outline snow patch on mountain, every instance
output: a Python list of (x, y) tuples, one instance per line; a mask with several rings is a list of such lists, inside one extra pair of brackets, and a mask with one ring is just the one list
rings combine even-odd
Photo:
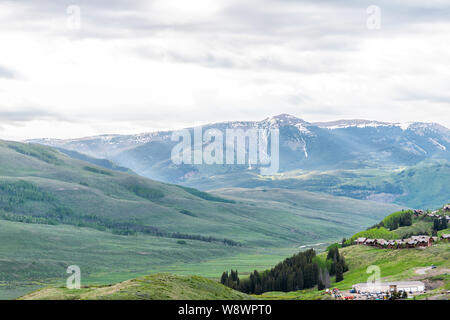
[(438, 142), (436, 139), (431, 138), (427, 139), (438, 148), (443, 151), (446, 151), (446, 147)]
[(384, 127), (393, 126), (393, 124), (384, 122), (365, 120), (356, 119), (352, 120), (340, 120), (328, 122), (317, 122), (312, 124), (315, 125), (321, 128), (325, 128), (330, 130), (350, 128), (354, 127), (357, 128), (380, 127)]

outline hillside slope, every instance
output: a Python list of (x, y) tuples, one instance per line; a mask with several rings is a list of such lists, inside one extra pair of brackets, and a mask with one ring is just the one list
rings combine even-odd
[(126, 281), (118, 284), (106, 286), (93, 286), (76, 290), (70, 290), (64, 287), (54, 288), (47, 288), (36, 291), (19, 298), (22, 300), (233, 300), (252, 299), (250, 296), (231, 289), (211, 280), (197, 276), (178, 276), (166, 274), (154, 274), (156, 275), (147, 276)]
[(450, 179), (450, 162), (445, 160), (426, 160), (412, 166), (363, 169), (328, 170), (320, 171), (295, 170), (272, 176), (262, 176), (253, 171), (219, 174), (212, 177), (194, 177), (184, 184), (204, 190), (210, 190), (224, 188), (276, 188), (302, 190), (314, 192), (319, 192), (365, 200), (370, 200), (401, 205), (414, 208), (434, 208), (450, 201), (450, 195), (447, 190)]
[[(139, 232), (157, 236), (193, 239), (219, 242), (225, 239), (246, 245), (286, 245), (323, 239), (323, 234), (314, 234), (315, 228), (308, 227), (315, 222), (314, 216), (309, 218), (302, 216), (302, 204), (282, 210), (276, 207), (266, 206), (262, 201), (250, 202), (245, 199), (231, 200), (186, 188), (154, 181), (131, 174), (104, 169), (78, 160), (72, 159), (48, 147), (7, 142), (0, 142), (0, 211), (0, 216), (4, 219), (26, 222), (54, 224), (62, 223), (95, 228), (99, 230), (107, 230), (120, 234), (132, 234)], [(338, 226), (333, 236), (338, 237), (364, 225), (368, 225), (377, 220), (389, 209), (397, 209), (389, 205), (378, 207), (358, 200), (340, 201), (336, 198), (328, 197), (324, 201), (338, 203), (345, 211), (336, 206), (336, 211), (341, 213), (342, 227)], [(304, 230), (313, 229), (313, 234)], [(326, 212), (322, 218), (327, 219)], [(368, 208), (360, 213), (363, 207)], [(330, 227), (334, 221), (329, 221)]]
[(135, 276), (174, 269), (187, 264), (191, 267), (183, 272), (202, 269), (196, 265), (221, 257), (219, 269), (233, 256), (255, 255), (251, 263), (273, 262), (259, 253), (264, 250), (283, 253), (301, 246), (334, 241), (379, 221), (388, 212), (401, 209), (395, 206), (306, 192), (289, 193), (296, 201), (286, 201), (282, 191), (275, 191), (269, 199), (265, 191), (239, 192), (241, 196), (229, 192), (210, 194), (193, 189), (157, 182), (129, 173), (110, 170), (71, 158), (49, 147), (4, 141), (0, 141), (0, 282), (0, 298), (10, 298), (22, 293), (24, 286), (39, 286), (43, 283), (62, 282), (67, 276), (65, 272), (69, 265), (79, 265), (83, 271), (83, 279), (103, 283), (126, 280)]
[[(231, 281), (225, 276), (224, 281), (227, 285), (247, 293), (256, 293), (263, 292), (259, 297), (266, 299), (318, 299), (331, 298), (322, 290), (318, 290), (318, 278), (327, 279), (322, 273), (321, 269), (333, 276), (330, 283), (329, 288), (338, 288), (345, 291), (344, 295), (351, 295), (348, 291), (354, 284), (367, 282), (372, 272), (367, 267), (379, 267), (381, 281), (413, 281), (420, 280), (424, 282), (426, 291), (415, 298), (450, 299), (448, 291), (450, 287), (450, 241), (438, 238), (443, 233), (448, 233), (446, 218), (448, 214), (447, 205), (431, 214), (416, 214), (411, 210), (395, 212), (387, 216), (375, 227), (359, 232), (343, 243), (336, 243), (329, 247), (328, 251), (315, 255), (314, 251), (309, 251), (295, 255), (279, 263), (271, 270), (258, 270), (259, 276), (253, 272), (249, 278), (240, 278), (238, 283)], [(429, 246), (412, 245), (411, 239), (407, 240), (408, 246), (400, 244), (397, 246), (356, 244), (354, 240), (360, 237), (368, 237), (374, 239), (397, 239), (404, 239), (413, 235), (438, 235)], [(344, 272), (338, 281), (336, 262)], [(293, 291), (294, 287), (309, 288), (304, 290)], [(270, 292), (275, 289), (285, 292)], [(316, 276), (311, 277), (315, 272)]]
[[(429, 248), (423, 249), (394, 250), (382, 249), (364, 246), (352, 246), (339, 249), (340, 253), (344, 258), (350, 270), (344, 273), (344, 280), (337, 283), (333, 281), (330, 287), (345, 291), (351, 289), (353, 284), (366, 282), (371, 274), (366, 272), (369, 266), (378, 266), (381, 271), (381, 281), (424, 281), (428, 292), (419, 296), (416, 299), (421, 299), (434, 297), (440, 299), (450, 299), (450, 297), (447, 293), (450, 288), (450, 243), (441, 243)], [(294, 291), (290, 292), (267, 292), (256, 297), (261, 299), (278, 300), (290, 299), (299, 300), (316, 300), (329, 299), (329, 296), (314, 288), (314, 289)], [(323, 259), (326, 259), (326, 253), (318, 255)], [(435, 266), (435, 270), (430, 268), (431, 264)]]

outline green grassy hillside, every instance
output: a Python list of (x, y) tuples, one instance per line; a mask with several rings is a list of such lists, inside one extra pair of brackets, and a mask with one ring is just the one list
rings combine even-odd
[[(433, 297), (438, 298), (450, 298), (447, 292), (450, 288), (450, 242), (438, 239), (431, 247), (402, 249), (395, 249), (381, 248), (354, 244), (354, 240), (359, 237), (390, 239), (396, 239), (408, 237), (415, 235), (435, 235), (439, 236), (443, 233), (449, 233), (448, 229), (435, 230), (434, 217), (415, 216), (412, 210), (401, 210), (387, 216), (379, 223), (373, 227), (355, 234), (345, 242), (346, 246), (342, 248), (341, 244), (336, 243), (328, 248), (339, 247), (340, 255), (345, 258), (348, 271), (344, 273), (344, 280), (332, 283), (330, 287), (337, 287), (341, 290), (349, 290), (353, 284), (367, 281), (369, 274), (365, 273), (369, 266), (376, 266), (380, 268), (382, 280), (387, 281), (410, 280), (420, 280), (425, 281), (427, 292), (417, 298)], [(293, 292), (266, 292), (257, 297), (265, 299), (319, 299), (328, 298), (324, 294), (324, 290), (318, 291), (317, 286), (313, 289), (301, 290)], [(327, 264), (327, 252), (317, 255), (315, 262), (321, 268), (330, 268)], [(441, 215), (447, 214), (442, 208), (434, 212)], [(268, 280), (282, 283), (287, 279)], [(286, 262), (286, 266), (290, 266), (292, 262)], [(260, 274), (266, 274), (263, 270), (259, 270)], [(245, 286), (243, 292), (248, 292)], [(290, 267), (286, 267), (287, 273)], [(271, 272), (272, 278), (275, 273)], [(239, 282), (243, 284), (244, 280)]]
[[(79, 290), (70, 290), (64, 287), (48, 287), (25, 295), (20, 299), (49, 299), (53, 300), (66, 299), (171, 299), (245, 299), (253, 298), (273, 300), (282, 299), (309, 300), (330, 299), (323, 291), (312, 289), (288, 292), (267, 292), (261, 295), (251, 297), (223, 286), (217, 282), (200, 277), (194, 276), (185, 277), (166, 274), (157, 274), (110, 285), (93, 285), (84, 287)], [(352, 246), (339, 249), (341, 254), (345, 258), (350, 270), (344, 274), (344, 280), (338, 283), (333, 282), (331, 287), (337, 287), (341, 290), (350, 290), (353, 284), (367, 281), (370, 274), (366, 273), (367, 267), (375, 265), (380, 266), (382, 281), (419, 280), (425, 282), (429, 288), (428, 292), (417, 298), (424, 298), (440, 294), (450, 289), (450, 279), (449, 275), (450, 261), (450, 243), (441, 243), (432, 247), (424, 249), (396, 250), (386, 250), (364, 246)], [(433, 264), (437, 267), (428, 273), (421, 274), (418, 270), (429, 267)], [(327, 253), (323, 253), (317, 256), (321, 259), (325, 259)]]
[(252, 299), (252, 297), (231, 289), (211, 280), (197, 276), (178, 276), (166, 274), (156, 274), (152, 275), (130, 280), (114, 285), (88, 287), (77, 290), (70, 290), (64, 287), (54, 288), (47, 288), (36, 291), (19, 298), (25, 300), (231, 300)]
[[(290, 231), (301, 233), (303, 239), (313, 239), (317, 242), (321, 242), (323, 238), (328, 244), (330, 239), (338, 239), (338, 230), (346, 230), (346, 234), (352, 233), (352, 231), (361, 229), (367, 227), (367, 220), (377, 218), (382, 219), (387, 212), (391, 212), (392, 205), (368, 201), (359, 201), (354, 199), (343, 197), (337, 197), (325, 194), (294, 190), (257, 188), (253, 189), (233, 188), (214, 190), (215, 194), (240, 202), (244, 201), (254, 206), (280, 213), (269, 218), (273, 221), (282, 222)], [(320, 238), (316, 236), (320, 234)]]
[[(352, 246), (339, 249), (349, 267), (349, 271), (344, 274), (344, 280), (338, 283), (333, 282), (330, 287), (336, 287), (342, 290), (346, 290), (351, 289), (352, 285), (357, 283), (366, 282), (371, 274), (366, 273), (368, 267), (374, 265), (380, 267), (382, 281), (420, 280), (424, 282), (433, 289), (429, 289), (427, 294), (423, 295), (422, 298), (430, 296), (437, 295), (450, 289), (450, 243), (441, 243), (432, 247), (421, 249), (396, 250), (382, 249), (359, 245)], [(321, 291), (314, 289), (295, 291), (286, 293), (280, 292), (268, 292), (257, 297), (264, 299), (320, 299), (329, 298)], [(429, 267), (434, 264), (437, 268), (420, 275), (416, 270)], [(318, 255), (323, 259), (327, 258), (325, 254)]]
[[(434, 218), (425, 216), (415, 216), (412, 210), (403, 210), (401, 211), (395, 212), (385, 217), (381, 222), (366, 230), (358, 232), (345, 242), (349, 244), (357, 239), (357, 238), (362, 237), (376, 239), (383, 239), (387, 240), (392, 239), (403, 239), (408, 238), (411, 236), (425, 235), (432, 236), (436, 236), (446, 232), (443, 228), (445, 229), (447, 225), (434, 230)], [(449, 215), (443, 212), (443, 208), (435, 211), (437, 215)], [(444, 220), (441, 222), (445, 222), (445, 218)]]
[[(245, 278), (250, 272), (256, 269), (261, 271), (274, 265), (290, 253), (281, 249), (259, 248), (259, 257), (251, 248), (237, 247), (239, 253), (236, 257), (219, 244), (191, 241), (181, 244), (173, 239), (166, 239), (142, 235), (133, 240), (140, 244), (138, 249), (129, 237), (114, 235), (84, 228), (77, 228), (70, 226), (50, 226), (40, 225), (40, 231), (30, 225), (13, 222), (3, 222), (5, 228), (0, 230), (17, 230), (11, 236), (23, 240), (16, 242), (14, 247), (0, 251), (0, 254), (17, 252), (16, 261), (11, 261), (9, 268), (15, 266), (14, 272), (22, 279), (30, 279), (29, 290), (31, 286), (32, 275), (27, 274), (29, 265), (21, 261), (25, 249), (26, 256), (32, 255), (31, 233), (37, 232), (41, 237), (59, 241), (46, 244), (48, 254), (40, 257), (49, 266), (49, 261), (53, 261), (54, 281), (60, 283), (64, 272), (54, 254), (60, 251), (66, 254), (64, 266), (76, 261), (83, 261), (82, 268), (89, 275), (82, 280), (84, 287), (80, 290), (69, 290), (61, 286), (48, 287), (24, 296), (23, 299), (238, 299), (250, 297), (217, 284), (217, 275), (221, 270), (232, 268), (239, 270), (239, 274)], [(349, 270), (344, 273), (344, 280), (337, 283), (333, 281), (331, 285), (342, 290), (349, 290), (353, 284), (366, 281), (370, 275), (366, 271), (369, 266), (379, 266), (381, 273), (382, 281), (417, 280), (424, 281), (428, 292), (416, 298), (439, 297), (446, 297), (446, 291), (450, 289), (450, 242), (439, 242), (431, 247), (399, 250), (383, 249), (360, 245), (354, 245), (338, 249), (344, 258)], [(260, 299), (329, 299), (329, 296), (314, 288), (305, 290), (286, 292), (268, 292), (252, 297)], [(183, 277), (171, 275), (153, 275), (112, 285), (107, 284), (124, 280), (131, 270), (141, 270), (147, 264), (148, 273), (167, 271), (179, 274), (200, 274), (216, 278), (212, 281), (197, 277)], [(373, 229), (380, 233), (372, 236), (388, 238), (400, 232), (420, 230), (427, 221), (420, 218), (414, 218), (411, 225), (400, 227), (391, 231), (384, 228)], [(392, 214), (383, 219), (384, 223), (391, 222), (396, 218), (405, 216), (405, 211)], [(314, 262), (324, 266), (327, 252), (318, 255)], [(72, 242), (82, 249), (74, 254), (66, 251)], [(177, 263), (180, 256), (187, 260), (185, 264)], [(168, 258), (173, 264), (165, 265)], [(83, 232), (81, 237), (73, 232)], [(223, 254), (222, 258), (215, 258), (219, 254)], [(450, 231), (440, 230), (439, 234)], [(165, 250), (156, 250), (162, 246)], [(281, 195), (275, 196), (271, 196), (278, 199)], [(93, 263), (99, 256), (101, 259)], [(54, 228), (66, 228), (58, 230)]]
[(427, 209), (437, 207), (450, 201), (448, 190), (448, 181), (450, 181), (450, 163), (446, 160), (427, 160), (412, 166), (396, 166), (376, 168), (328, 170), (319, 171), (296, 170), (272, 176), (260, 176), (256, 170), (236, 173), (230, 172), (223, 174), (218, 174), (208, 178), (193, 178), (187, 182), (190, 186), (206, 190), (232, 187), (239, 188), (276, 188), (302, 190), (327, 193), (337, 196), (343, 196), (358, 199), (367, 199), (385, 202), (390, 202), (407, 207)]
[[(138, 232), (167, 237), (189, 238), (200, 237), (217, 242), (226, 239), (252, 246), (283, 246), (325, 240), (325, 233), (317, 227), (317, 211), (321, 211), (321, 224), (333, 232), (326, 234), (326, 238), (338, 237), (377, 220), (395, 207), (391, 206), (380, 207), (373, 204), (352, 200), (341, 200), (337, 198), (311, 194), (303, 195), (296, 205), (280, 207), (266, 204), (262, 201), (248, 201), (244, 198), (234, 201), (224, 199), (220, 195), (215, 197), (195, 190), (157, 182), (131, 174), (113, 171), (70, 158), (53, 149), (47, 147), (8, 142), (0, 142), (0, 217), (8, 220), (37, 223), (58, 224), (67, 224), (90, 227), (120, 234), (133, 234)], [(311, 198), (313, 203), (326, 202), (329, 210), (317, 210), (308, 202)], [(333, 210), (338, 212), (340, 224), (334, 227), (335, 221)], [(308, 215), (302, 213), (310, 211)]]
[(139, 275), (165, 271), (187, 274), (197, 273), (213, 277), (238, 259), (243, 271), (250, 271), (255, 266), (266, 267), (300, 247), (334, 241), (379, 221), (386, 213), (400, 209), (395, 206), (306, 192), (225, 190), (213, 195), (187, 188), (153, 181), (133, 174), (111, 170), (71, 158), (49, 147), (0, 141), (0, 289), (0, 298), (11, 298), (30, 288), (50, 282), (60, 283), (66, 280), (66, 267), (75, 264), (81, 266), (86, 283), (108, 283), (126, 280)]

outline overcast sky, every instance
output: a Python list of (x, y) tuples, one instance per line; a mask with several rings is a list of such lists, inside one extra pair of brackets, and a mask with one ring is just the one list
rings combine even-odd
[[(438, 122), (450, 128), (450, 0), (371, 1), (357, 0), (304, 0), (148, 0), (28, 1), (24, 0), (0, 1), (0, 139), (21, 139), (43, 137), (67, 138), (107, 133), (134, 133), (176, 128), (205, 123), (232, 120), (258, 120), (281, 113), (289, 113), (309, 121), (318, 121), (356, 118), (395, 122), (404, 121)], [(376, 9), (373, 4), (381, 10), (380, 20)]]

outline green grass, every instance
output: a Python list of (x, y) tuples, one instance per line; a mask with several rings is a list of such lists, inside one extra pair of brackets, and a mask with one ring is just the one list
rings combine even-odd
[[(198, 274), (216, 278), (229, 267), (238, 267), (240, 272), (246, 273), (256, 268), (265, 269), (304, 246), (333, 242), (377, 222), (390, 212), (402, 209), (397, 206), (337, 197), (323, 194), (290, 190), (252, 190), (232, 189), (222, 190), (211, 195), (193, 190), (154, 181), (131, 174), (106, 169), (74, 159), (47, 147), (0, 141), (0, 181), (4, 181), (3, 197), (0, 201), (5, 212), (0, 218), (0, 297), (13, 297), (26, 288), (34, 288), (45, 283), (60, 283), (66, 281), (66, 267), (73, 264), (81, 266), (84, 283), (103, 284), (114, 283), (142, 275), (168, 271), (180, 274)], [(186, 244), (177, 243), (178, 239), (168, 237), (173, 232), (207, 237), (212, 236), (220, 241), (184, 240)], [(242, 243), (242, 247), (230, 246), (220, 242), (224, 238)], [(146, 228), (164, 236), (144, 235), (138, 232)], [(134, 235), (120, 236), (110, 231), (129, 231)], [(18, 220), (10, 221), (13, 214)]]
[[(245, 246), (261, 247), (265, 246), (285, 247), (330, 241), (351, 234), (356, 230), (367, 226), (399, 207), (330, 196), (308, 192), (275, 190), (270, 192), (254, 191), (229, 190), (212, 195), (192, 189), (157, 182), (131, 174), (109, 170), (91, 165), (68, 157), (48, 147), (19, 144), (22, 153), (8, 147), (10, 142), (0, 142), (0, 180), (14, 184), (20, 181), (31, 185), (39, 191), (50, 195), (53, 201), (26, 199), (18, 205), (8, 209), (8, 213), (45, 217), (53, 216), (56, 211), (72, 212), (71, 218), (62, 219), (62, 223), (95, 227), (101, 230), (115, 228), (125, 232), (132, 231), (140, 231), (144, 227), (157, 233), (178, 233), (228, 239), (241, 243)], [(28, 154), (40, 151), (44, 154), (52, 154), (58, 161), (58, 166)], [(254, 200), (247, 200), (254, 196)]]
[(81, 268), (83, 285), (104, 285), (159, 272), (168, 272), (181, 275), (200, 275), (217, 280), (223, 270), (237, 267), (242, 274), (247, 274), (255, 269), (265, 269), (299, 250), (298, 248), (250, 248), (225, 246), (221, 244), (198, 241), (184, 240), (187, 244), (179, 244), (178, 240), (144, 235), (130, 236), (121, 236), (86, 228), (63, 225), (56, 226), (29, 224), (0, 220), (0, 290), (0, 299), (8, 299), (16, 297), (41, 286), (65, 283), (68, 276), (66, 272), (68, 266), (77, 265)]
[(71, 290), (64, 287), (42, 289), (24, 296), (20, 299), (41, 300), (231, 300), (252, 299), (252, 297), (236, 291), (224, 286), (217, 282), (198, 276), (179, 276), (167, 274), (156, 274), (123, 282), (116, 285), (100, 286), (93, 286), (76, 290)]
[(387, 239), (385, 240), (392, 239), (396, 239), (398, 236), (396, 232), (387, 230), (387, 229), (383, 227), (378, 227), (380, 228), (374, 228), (367, 230), (359, 232), (351, 237), (349, 241), (353, 241), (360, 237), (362, 237), (374, 239)]
[(414, 269), (421, 267), (427, 267), (433, 264), (439, 267), (446, 268), (450, 267), (450, 245), (445, 243), (441, 243), (425, 249), (411, 249), (397, 250), (381, 249), (364, 246), (353, 246), (341, 249), (341, 251), (349, 265), (349, 272), (345, 273), (345, 278), (343, 282), (339, 284), (339, 288), (348, 289), (355, 283), (366, 282), (369, 275), (365, 272), (368, 266), (373, 265), (380, 267), (381, 271), (381, 277), (391, 280), (402, 280), (407, 279), (415, 275)]
[(421, 220), (417, 220), (415, 219), (414, 223), (410, 226), (399, 227), (399, 228), (395, 230), (395, 232), (398, 236), (398, 238), (405, 238), (412, 234), (417, 235), (421, 234), (424, 235), (431, 235), (433, 224), (433, 222)]
[[(53, 226), (45, 225), (27, 224), (0, 220), (0, 282), (0, 298), (12, 298), (21, 293), (29, 291), (34, 287), (48, 283), (64, 283), (68, 276), (65, 271), (69, 265), (77, 265), (81, 268), (83, 284), (107, 284), (126, 280), (136, 276), (169, 270), (178, 267), (179, 273), (190, 274), (201, 273), (202, 269), (201, 265), (219, 257), (225, 261), (227, 257), (231, 257), (239, 254), (243, 256), (251, 252), (249, 249), (225, 246), (221, 244), (187, 240), (185, 245), (178, 244), (176, 239), (170, 239), (143, 235), (133, 236), (121, 236), (90, 229), (64, 225)], [(185, 264), (185, 268), (179, 268)]]
[(450, 228), (446, 228), (448, 229), (440, 230), (438, 233), (439, 238), (442, 234), (450, 234)]
[[(396, 281), (407, 280), (418, 276), (415, 272), (416, 269), (422, 267), (428, 267), (434, 264), (439, 269), (446, 269), (450, 268), (450, 243), (441, 243), (425, 249), (412, 249), (396, 250), (382, 249), (359, 245), (352, 246), (339, 249), (349, 267), (349, 271), (344, 274), (344, 280), (338, 283), (332, 283), (331, 287), (336, 287), (342, 290), (346, 290), (351, 289), (352, 285), (357, 283), (366, 282), (371, 274), (366, 273), (368, 266), (377, 266), (380, 268), (382, 281)], [(281, 292), (268, 292), (256, 297), (264, 299), (284, 299), (305, 300), (328, 299), (330, 296), (324, 295), (324, 291), (319, 291), (316, 289), (309, 289), (285, 293)], [(443, 286), (427, 294), (421, 298), (425, 298), (443, 290), (447, 290), (450, 286), (450, 279), (448, 275), (436, 276), (442, 278), (444, 282)], [(319, 255), (322, 259), (326, 258), (325, 253)]]
[(426, 160), (416, 165), (408, 167), (387, 167), (356, 169), (347, 169), (320, 171), (295, 170), (272, 176), (261, 176), (254, 172), (227, 172), (223, 174), (219, 173), (211, 177), (192, 178), (188, 182), (190, 186), (206, 190), (214, 190), (220, 188), (238, 187), (247, 188), (275, 188), (304, 190), (314, 192), (321, 192), (338, 196), (343, 196), (358, 199), (375, 199), (387, 202), (392, 202), (405, 207), (413, 208), (432, 209), (450, 201), (448, 190), (448, 181), (450, 181), (450, 163), (446, 160)]

